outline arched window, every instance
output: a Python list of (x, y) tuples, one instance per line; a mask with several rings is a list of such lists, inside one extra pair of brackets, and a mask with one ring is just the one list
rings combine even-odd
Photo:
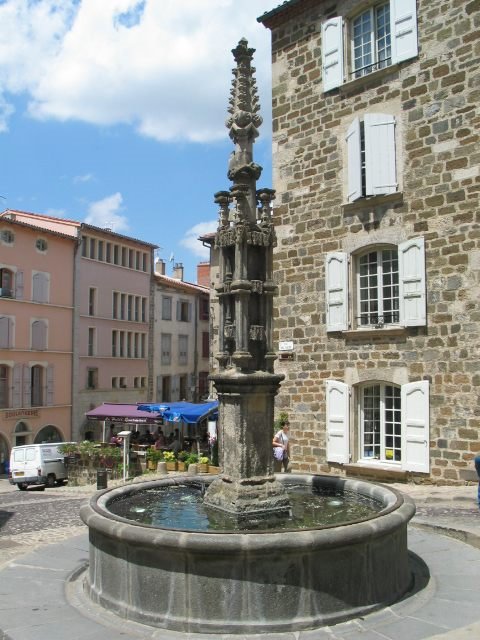
[(9, 269), (3, 267), (0, 271), (0, 297), (13, 297), (13, 285), (14, 281), (13, 272)]
[(35, 437), (34, 442), (36, 444), (52, 442), (63, 442), (64, 438), (60, 432), (55, 426), (51, 425), (47, 425), (40, 430)]
[(29, 439), (30, 434), (30, 430), (28, 426), (25, 422), (21, 421), (15, 426), (14, 433), (14, 446), (21, 446), (27, 444), (27, 440)]

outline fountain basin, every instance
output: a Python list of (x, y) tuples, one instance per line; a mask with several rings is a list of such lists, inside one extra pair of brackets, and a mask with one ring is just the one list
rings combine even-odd
[[(298, 630), (319, 627), (362, 615), (395, 602), (408, 590), (411, 582), (407, 543), (407, 524), (416, 511), (413, 502), (407, 497), (385, 486), (362, 481), (323, 476), (285, 474), (277, 477), (284, 483), (318, 485), (341, 491), (352, 491), (379, 501), (384, 506), (375, 516), (361, 521), (304, 530), (260, 531), (235, 533), (178, 531), (138, 524), (115, 515), (108, 510), (108, 504), (125, 493), (176, 482), (169, 479), (127, 486), (98, 493), (81, 510), (81, 517), (89, 528), (90, 564), (84, 587), (93, 601), (125, 618), (157, 627), (186, 632), (211, 633), (255, 633)], [(192, 477), (190, 481), (198, 483), (203, 477)]]

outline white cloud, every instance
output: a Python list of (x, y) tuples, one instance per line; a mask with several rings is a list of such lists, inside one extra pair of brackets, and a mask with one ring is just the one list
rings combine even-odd
[(92, 173), (88, 173), (86, 174), (74, 176), (73, 180), (74, 184), (84, 183), (92, 181), (94, 177)]
[(208, 233), (211, 233), (216, 231), (218, 224), (218, 220), (212, 220), (210, 221), (202, 222), (197, 224), (188, 230), (180, 241), (179, 245), (183, 246), (189, 250), (196, 256), (204, 260), (208, 260), (210, 256), (209, 248), (204, 246), (198, 239), (199, 237)]
[(88, 214), (85, 218), (85, 223), (102, 228), (108, 228), (117, 233), (127, 233), (129, 230), (129, 225), (126, 216), (121, 215), (123, 198), (120, 192), (116, 193), (94, 202), (89, 205)]
[(269, 105), (270, 40), (269, 31), (255, 21), (257, 16), (276, 5), (272, 0), (118, 0), (44, 0), (37, 2), (26, 0), (5, 0), (0, 6), (0, 20), (4, 41), (0, 43), (0, 91), (13, 94), (26, 91), (30, 96), (29, 113), (36, 118), (73, 119), (100, 125), (129, 124), (145, 135), (160, 140), (184, 140), (205, 141), (220, 138), (227, 133), (222, 124), (226, 115), (233, 57), (230, 50), (245, 36), (257, 51), (254, 59), (262, 104)]

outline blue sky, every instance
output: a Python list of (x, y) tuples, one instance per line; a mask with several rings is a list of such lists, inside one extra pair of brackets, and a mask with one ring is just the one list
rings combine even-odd
[(186, 280), (196, 281), (196, 263), (209, 257), (196, 238), (200, 234), (215, 229), (217, 213), (212, 194), (231, 186), (225, 174), (232, 146), (224, 125), (234, 62), (231, 50), (243, 36), (256, 51), (254, 61), (264, 122), (255, 149), (255, 161), (265, 168), (258, 186), (271, 186), (270, 33), (255, 18), (279, 4), (272, 0), (63, 0), (0, 0), (0, 196), (0, 209), (18, 209), (84, 221), (160, 245), (159, 256), (167, 261), (167, 274), (171, 273), (170, 257), (184, 263)]

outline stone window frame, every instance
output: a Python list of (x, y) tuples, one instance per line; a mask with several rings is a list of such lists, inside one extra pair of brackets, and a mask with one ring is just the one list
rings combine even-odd
[[(326, 380), (326, 458), (328, 463), (347, 465), (353, 464), (360, 467), (384, 469), (385, 470), (424, 473), (430, 473), (430, 382), (426, 380), (400, 383), (389, 376), (375, 377), (372, 373), (373, 378), (352, 383), (332, 379)], [(400, 388), (401, 398), (401, 461), (363, 457), (361, 450), (362, 442), (362, 424), (361, 411), (362, 389), (375, 384)]]
[(375, 69), (359, 78), (350, 79), (352, 68), (352, 22), (361, 14), (373, 8), (386, 4), (384, 0), (372, 1), (363, 5), (359, 11), (347, 12), (343, 15), (332, 17), (323, 21), (321, 27), (322, 68), (323, 90), (325, 92), (355, 83), (364, 83), (375, 74), (388, 73), (400, 63), (418, 56), (417, 13), (416, 0), (389, 0), (390, 9), (391, 55), (391, 64), (381, 68)]
[[(333, 252), (326, 254), (325, 278), (326, 304), (326, 333), (340, 332), (346, 336), (358, 337), (371, 335), (378, 332), (403, 331), (408, 327), (427, 326), (426, 305), (426, 285), (425, 240), (421, 235), (402, 241), (396, 241), (392, 238), (384, 239), (378, 238), (348, 251)], [(368, 252), (385, 248), (397, 247), (399, 266), (399, 323), (381, 323), (374, 325), (361, 325), (356, 322), (356, 315), (359, 309), (357, 276), (358, 258)]]

